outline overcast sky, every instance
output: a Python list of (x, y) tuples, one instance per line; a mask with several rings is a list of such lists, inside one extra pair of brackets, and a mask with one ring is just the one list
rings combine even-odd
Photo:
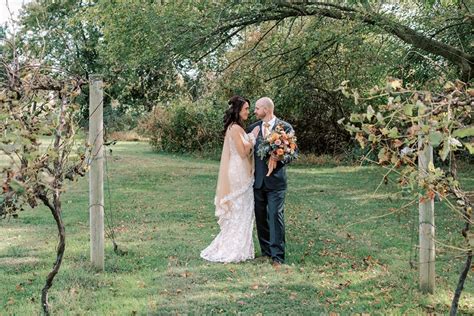
[[(30, 0), (8, 0), (8, 5), (10, 9), (14, 15), (15, 16), (24, 3), (27, 3), (32, 1)], [(9, 12), (7, 9), (7, 0), (0, 0), (0, 24), (4, 24), (9, 18)]]

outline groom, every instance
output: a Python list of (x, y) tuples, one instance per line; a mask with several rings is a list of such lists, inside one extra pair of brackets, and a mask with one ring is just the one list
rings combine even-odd
[(284, 204), (287, 184), (286, 166), (291, 160), (277, 162), (276, 166), (270, 175), (266, 176), (268, 172), (267, 159), (262, 160), (257, 154), (257, 150), (259, 145), (266, 136), (278, 125), (282, 125), (287, 133), (294, 130), (290, 124), (279, 119), (274, 114), (274, 105), (272, 100), (266, 96), (257, 100), (254, 112), (256, 116), (260, 120), (248, 127), (248, 131), (252, 131), (257, 125), (261, 128), (254, 148), (255, 166), (254, 198), (255, 200), (255, 213), (257, 232), (261, 250), (261, 255), (272, 259), (274, 265), (279, 265), (285, 262), (285, 236), (284, 213)]

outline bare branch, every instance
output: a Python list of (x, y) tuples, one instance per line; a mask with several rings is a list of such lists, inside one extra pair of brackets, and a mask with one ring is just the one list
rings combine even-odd
[(284, 20), (279, 20), (261, 36), (251, 49), (246, 52), (234, 60), (229, 63), (223, 70), (224, 71), (230, 67), (232, 65), (246, 56), (256, 49), (257, 47), (266, 36), (279, 24)]
[(464, 22), (459, 22), (461, 23), (457, 23), (449, 25), (448, 25), (438, 30), (430, 36), (432, 38), (438, 35), (448, 29), (454, 27), (459, 26), (464, 24), (468, 24)]

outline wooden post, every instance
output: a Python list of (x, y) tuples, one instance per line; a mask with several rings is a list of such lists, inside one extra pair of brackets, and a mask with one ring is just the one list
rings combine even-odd
[(89, 143), (91, 146), (91, 165), (89, 178), (90, 198), (90, 252), (92, 265), (99, 270), (104, 270), (104, 195), (103, 182), (104, 160), (103, 135), (103, 83), (100, 75), (91, 75), (89, 78), (90, 94), (89, 111)]
[[(424, 199), (419, 201), (419, 266), (420, 290), (424, 293), (434, 293), (435, 285), (435, 246), (434, 239), (435, 235), (434, 216), (434, 200), (426, 197)], [(433, 163), (433, 147), (427, 143), (423, 144), (423, 136), (420, 135), (418, 141), (418, 160), (419, 174), (421, 179), (427, 176), (429, 165)]]

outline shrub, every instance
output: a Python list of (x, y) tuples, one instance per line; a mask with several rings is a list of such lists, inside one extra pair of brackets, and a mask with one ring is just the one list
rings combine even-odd
[(205, 101), (192, 103), (189, 101), (176, 101), (168, 105), (157, 105), (141, 125), (140, 129), (145, 131), (145, 135), (150, 138), (150, 143), (154, 150), (172, 152), (214, 152), (221, 148), (223, 138), (221, 134), (222, 130), (222, 120), (224, 111), (224, 107), (215, 105)]
[(331, 91), (320, 91), (308, 86), (307, 90), (303, 91), (296, 89), (292, 91), (289, 90), (275, 98), (276, 114), (279, 117), (291, 123), (295, 130), (298, 141), (298, 145), (301, 153), (313, 153), (319, 155), (323, 154), (336, 156), (344, 153), (350, 142), (349, 133), (342, 128), (337, 122), (341, 118), (345, 116), (346, 109), (351, 108), (352, 104), (342, 99), (340, 93)]

